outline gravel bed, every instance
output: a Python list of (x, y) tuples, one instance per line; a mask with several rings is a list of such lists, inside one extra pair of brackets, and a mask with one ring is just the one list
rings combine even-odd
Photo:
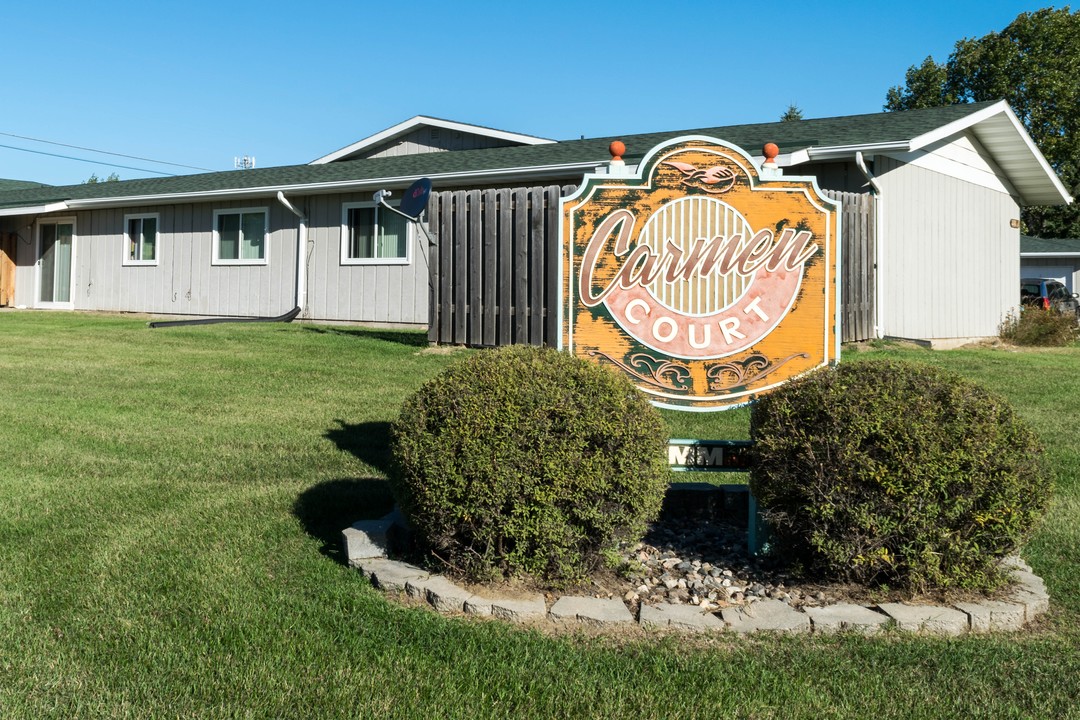
[(794, 584), (789, 576), (769, 566), (767, 562), (751, 557), (746, 550), (746, 528), (709, 520), (681, 518), (654, 523), (641, 542), (620, 547), (620, 556), (625, 569), (601, 584), (610, 596), (621, 596), (633, 609), (643, 603), (653, 605), (664, 603), (697, 605), (706, 611), (749, 604), (765, 598), (773, 598), (795, 606), (821, 606), (840, 601), (840, 597), (819, 587)]

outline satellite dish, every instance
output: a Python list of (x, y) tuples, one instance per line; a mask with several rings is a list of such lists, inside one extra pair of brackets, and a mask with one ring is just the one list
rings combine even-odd
[(412, 184), (404, 193), (398, 211), (416, 220), (423, 213), (427, 205), (432, 185), (431, 180), (427, 178), (421, 178)]

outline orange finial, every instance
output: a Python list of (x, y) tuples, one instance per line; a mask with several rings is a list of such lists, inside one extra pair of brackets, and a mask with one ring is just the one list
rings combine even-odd
[(616, 140), (609, 144), (609, 151), (612, 156), (613, 161), (622, 161), (622, 156), (626, 151), (625, 145), (622, 141)]
[(764, 153), (766, 163), (774, 163), (779, 153), (779, 147), (774, 143), (765, 143), (763, 147), (763, 155)]

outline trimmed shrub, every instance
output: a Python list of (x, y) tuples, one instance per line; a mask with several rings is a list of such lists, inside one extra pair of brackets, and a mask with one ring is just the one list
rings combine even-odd
[(1075, 314), (1065, 314), (1054, 308), (1045, 309), (1037, 306), (1023, 306), (1019, 314), (1009, 313), (999, 328), (999, 337), (1003, 340), (1019, 345), (1030, 346), (1059, 347), (1068, 345), (1077, 340), (1080, 331)]
[(1004, 400), (970, 381), (929, 366), (877, 360), (848, 363), (818, 371), (758, 400), (750, 413), (757, 461), (749, 481), (773, 532), (773, 553), (833, 579), (916, 590), (993, 587), (1002, 581), (995, 564), (1027, 538), (1046, 508), (1051, 488), (1039, 441)]
[(521, 576), (560, 586), (577, 582), (602, 561), (601, 553), (623, 540), (638, 540), (658, 514), (669, 477), (664, 454), (668, 429), (659, 414), (622, 375), (554, 349), (514, 346), (477, 353), (430, 381), (405, 402), (399, 418), (392, 426), (392, 490), (419, 538), (453, 574), (478, 581)]

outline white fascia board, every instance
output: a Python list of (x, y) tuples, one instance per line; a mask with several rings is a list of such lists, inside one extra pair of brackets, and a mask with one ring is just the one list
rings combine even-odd
[(859, 151), (865, 155), (870, 155), (897, 152), (906, 152), (912, 149), (910, 140), (879, 143), (873, 143), (852, 145), (836, 146), (810, 147), (805, 150), (808, 160), (822, 160), (854, 158)]
[(554, 140), (451, 121), (418, 115), (327, 155), (312, 161), (308, 164), (315, 165), (329, 163), (368, 147), (374, 146), (410, 132), (418, 127), (425, 126), (442, 128), (454, 131), (466, 132), (525, 145), (552, 144)]
[(1019, 257), (1032, 259), (1045, 258), (1069, 258), (1080, 257), (1080, 251), (1076, 251), (1072, 252), (1021, 252)]
[(0, 217), (5, 217), (27, 215), (36, 215), (66, 210), (71, 206), (66, 202), (58, 202), (45, 205), (16, 207), (0, 209)]
[[(806, 163), (810, 160), (810, 155), (808, 149), (804, 149), (791, 153), (777, 155), (776, 162), (779, 167), (791, 167)], [(764, 155), (759, 158), (755, 156), (755, 161), (759, 163), (763, 161)]]
[(1005, 100), (1002, 100), (981, 110), (966, 116), (912, 139), (910, 149), (915, 150), (959, 134), (965, 130), (977, 124), (1004, 112), (1010, 117), (1021, 134), (1026, 135), (1026, 132)]
[[(62, 205), (67, 208), (78, 209), (186, 202), (238, 199), (249, 197), (276, 196), (277, 192), (303, 194), (321, 194), (385, 188), (389, 186), (407, 185), (422, 176), (410, 175), (357, 180), (228, 189), (210, 191), (72, 200)], [(430, 180), (447, 182), (473, 180), (496, 181), (502, 178), (527, 178), (541, 176), (556, 176), (574, 171), (591, 172), (607, 163), (598, 161), (559, 165), (496, 169), (483, 171), (466, 171), (427, 175)]]

